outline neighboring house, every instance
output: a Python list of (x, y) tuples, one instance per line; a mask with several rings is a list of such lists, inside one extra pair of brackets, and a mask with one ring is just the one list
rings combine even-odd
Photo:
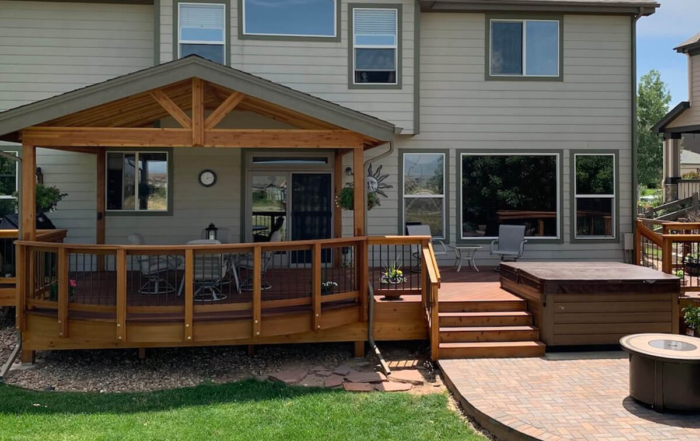
[[(451, 244), (482, 244), (477, 260), (495, 261), (486, 250), (501, 223), (525, 224), (529, 238), (525, 259), (623, 260), (624, 235), (632, 232), (635, 213), (635, 29), (637, 18), (652, 14), (659, 5), (653, 0), (538, 0), (365, 1), (177, 0), (87, 1), (78, 2), (32, 1), (0, 1), (0, 110), (7, 110), (194, 54), (391, 123), (397, 129), (391, 154), (371, 163), (375, 171), (381, 164), (386, 197), (367, 215), (367, 235), (403, 235), (407, 221), (429, 224), (435, 237)], [(106, 210), (106, 243), (124, 243), (129, 233), (140, 232), (153, 244), (180, 244), (197, 237), (210, 222), (231, 230), (234, 241), (252, 241), (255, 229), (270, 212), (287, 219), (288, 240), (316, 237), (299, 226), (311, 216), (291, 208), (296, 205), (328, 219), (314, 234), (333, 236), (333, 198), (322, 200), (335, 182), (351, 183), (350, 170), (334, 181), (334, 156), (324, 150), (268, 152), (252, 149), (112, 149), (107, 152), (106, 207), (96, 207), (96, 169), (92, 155), (38, 148), (37, 161), (46, 185), (55, 185), (68, 195), (51, 218), (57, 227), (68, 229), (68, 243), (96, 243), (95, 212)], [(277, 128), (283, 123), (238, 109), (221, 123), (230, 127), (242, 120), (259, 128)], [(700, 126), (691, 98), (675, 125)], [(211, 169), (218, 175), (216, 184), (208, 188), (198, 182), (200, 172)], [(343, 235), (352, 236), (352, 212), (344, 213)], [(139, 197), (139, 179), (150, 185), (151, 201)], [(367, 159), (385, 153), (389, 146), (367, 150)], [(18, 144), (2, 143), (5, 151), (20, 151)], [(173, 127), (173, 118), (164, 118), (161, 127)], [(691, 56), (697, 42), (683, 46)], [(142, 169), (140, 178), (133, 175), (136, 164)], [(344, 168), (354, 166), (348, 154)]]
[(692, 192), (697, 192), (699, 188), (696, 183), (692, 188), (687, 188), (687, 183), (679, 183), (681, 176), (688, 171), (681, 153), (686, 143), (689, 150), (696, 150), (697, 138), (700, 133), (700, 32), (674, 49), (679, 53), (687, 55), (688, 63), (688, 101), (682, 101), (658, 122), (652, 130), (663, 135), (664, 139), (664, 149), (663, 174), (665, 190), (664, 198), (669, 201), (685, 197)]

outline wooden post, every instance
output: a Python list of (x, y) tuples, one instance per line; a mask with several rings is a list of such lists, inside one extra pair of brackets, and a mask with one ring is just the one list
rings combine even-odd
[(146, 348), (142, 347), (140, 348), (138, 348), (138, 357), (141, 361), (142, 360), (146, 358)]
[(118, 249), (116, 257), (116, 316), (117, 338), (118, 342), (122, 343), (126, 341), (126, 322), (127, 300), (127, 257), (126, 250), (122, 249)]
[(187, 249), (185, 256), (185, 275), (184, 273), (185, 293), (185, 341), (190, 343), (193, 339), (193, 319), (194, 297), (194, 251), (191, 249)]
[(253, 338), (259, 337), (261, 332), (261, 285), (262, 281), (261, 260), (261, 247), (258, 246), (253, 248), (253, 306)]
[(313, 253), (312, 262), (312, 279), (313, 315), (312, 322), (314, 331), (319, 331), (321, 327), (320, 325), (321, 307), (322, 304), (321, 299), (321, 283), (322, 251), (320, 243), (314, 243), (312, 253)]
[(355, 342), (354, 343), (354, 357), (358, 358), (362, 358), (365, 357), (365, 341), (357, 341)]
[(204, 128), (204, 92), (203, 81), (198, 78), (192, 78), (192, 110), (191, 108), (192, 115), (192, 145), (199, 147), (203, 146), (205, 141)]
[[(431, 308), (431, 330), (430, 328), (431, 336), (431, 358), (433, 361), (437, 361), (439, 357), (439, 303), (434, 300), (434, 304)], [(436, 285), (430, 284), (431, 294), (431, 299), (437, 299), (438, 289)]]
[[(343, 175), (344, 171), (343, 166), (343, 150), (336, 150), (334, 164), (334, 194), (337, 199), (343, 187)], [(334, 216), (334, 238), (342, 238), (343, 234), (342, 227), (342, 209), (334, 203), (333, 218)], [(333, 265), (337, 268), (341, 267), (342, 261), (342, 253), (337, 248), (333, 254)]]
[(634, 265), (641, 265), (642, 259), (642, 237), (639, 225), (642, 223), (637, 220), (637, 228), (635, 228), (634, 238)]
[[(101, 149), (97, 149), (96, 162), (96, 244), (104, 244), (106, 239), (105, 218), (106, 196), (106, 150), (99, 148)], [(105, 255), (98, 255), (98, 268), (100, 272), (105, 270)]]
[(353, 163), (354, 185), (354, 236), (357, 237), (365, 236), (365, 186), (363, 156), (363, 148), (355, 148), (353, 151)]
[(58, 290), (58, 315), (59, 337), (65, 338), (68, 337), (68, 314), (69, 292), (69, 256), (68, 251), (64, 248), (57, 248), (58, 258), (57, 278)]
[(16, 306), (16, 328), (21, 331), (25, 331), (26, 327), (26, 302), (28, 289), (27, 252), (27, 247), (23, 245), (16, 245), (16, 280), (18, 284)]
[(374, 299), (368, 299), (369, 293), (369, 281), (368, 244), (366, 240), (361, 241), (356, 243), (355, 250), (355, 268), (357, 272), (357, 276), (360, 307), (360, 321), (364, 322), (368, 320), (369, 313), (368, 309), (369, 301), (374, 301)]
[(673, 242), (671, 237), (664, 235), (663, 239), (662, 256), (662, 271), (668, 274), (672, 274), (673, 262), (672, 260), (673, 256), (672, 250), (673, 246)]
[(22, 169), (21, 190), (22, 214), (21, 212), (22, 240), (36, 240), (36, 146), (25, 141), (22, 147)]

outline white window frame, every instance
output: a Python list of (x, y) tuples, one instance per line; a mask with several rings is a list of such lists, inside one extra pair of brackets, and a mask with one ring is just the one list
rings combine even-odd
[[(573, 181), (574, 189), (574, 205), (572, 209), (574, 220), (574, 236), (576, 240), (589, 240), (612, 239), (616, 239), (616, 218), (617, 214), (616, 210), (617, 196), (617, 170), (616, 155), (612, 153), (574, 153), (574, 160)], [(585, 194), (579, 195), (577, 187), (577, 158), (581, 156), (610, 156), (613, 160), (613, 194)], [(611, 199), (611, 227), (612, 235), (579, 235), (577, 226), (578, 218), (578, 214), (577, 203), (578, 199), (586, 199), (584, 198), (597, 199)]]
[(242, 34), (248, 36), (266, 36), (295, 38), (297, 37), (326, 39), (338, 37), (338, 0), (333, 0), (334, 5), (333, 24), (334, 31), (333, 35), (296, 34), (287, 34), (265, 33), (254, 33), (246, 31), (246, 4), (247, 0), (241, 0), (242, 10)]
[[(109, 154), (122, 154), (122, 162), (125, 154), (135, 154), (135, 209), (109, 209), (107, 197), (105, 197), (105, 211), (109, 213), (167, 213), (171, 210), (170, 203), (170, 187), (172, 177), (170, 171), (171, 162), (170, 152), (166, 151), (154, 151), (148, 150), (142, 151), (114, 150), (106, 151), (105, 177), (109, 171)], [(139, 183), (140, 179), (139, 156), (142, 154), (166, 154), (166, 170), (168, 180), (166, 184), (166, 210), (141, 210), (138, 208), (139, 194)], [(122, 179), (121, 193), (122, 207), (124, 200), (124, 179)], [(105, 178), (105, 194), (108, 194), (109, 181)], [(124, 170), (122, 167), (122, 177), (124, 174)]]
[(462, 196), (459, 201), (458, 213), (459, 219), (459, 235), (460, 241), (473, 241), (494, 240), (499, 238), (491, 236), (471, 237), (463, 237), (463, 206), (464, 200), (462, 184), (463, 164), (462, 158), (466, 156), (556, 156), (556, 162), (556, 226), (557, 236), (525, 236), (529, 240), (556, 241), (560, 240), (562, 235), (561, 226), (562, 212), (561, 195), (562, 189), (561, 168), (562, 154), (559, 152), (528, 152), (509, 151), (494, 153), (488, 152), (460, 153), (459, 160), (458, 183)]
[[(488, 56), (489, 62), (489, 76), (494, 77), (509, 77), (518, 78), (522, 77), (535, 78), (558, 78), (561, 73), (561, 24), (560, 20), (517, 19), (506, 19), (492, 18), (489, 24), (489, 52)], [(556, 75), (527, 75), (527, 22), (536, 22), (557, 23), (557, 71)], [(515, 22), (523, 24), (522, 53), (522, 74), (493, 74), (492, 69), (493, 41), (493, 22)]]
[[(352, 41), (350, 43), (352, 46), (352, 62), (353, 66), (352, 77), (352, 85), (369, 86), (384, 86), (399, 85), (399, 56), (398, 52), (399, 40), (401, 37), (399, 34), (399, 14), (400, 12), (398, 8), (367, 8), (357, 7), (352, 9), (353, 17)], [(355, 45), (355, 31), (354, 27), (356, 22), (356, 11), (395, 11), (395, 26), (396, 32), (394, 45)], [(356, 74), (357, 70), (356, 65), (356, 49), (394, 49), (395, 77), (395, 81), (390, 83), (361, 83), (356, 82)], [(373, 71), (364, 69), (363, 71)]]
[[(223, 46), (223, 65), (227, 65), (227, 53), (228, 49), (226, 39), (228, 22), (226, 4), (222, 3), (194, 3), (182, 2), (178, 4), (178, 17), (177, 30), (178, 40), (177, 49), (178, 59), (181, 59), (181, 48), (182, 44), (195, 44), (202, 45)], [(183, 5), (188, 6), (214, 6), (223, 8), (223, 15), (224, 23), (222, 41), (218, 42), (194, 40), (183, 40), (181, 33), (181, 16), (182, 18), (181, 10)]]
[[(403, 161), (402, 168), (401, 184), (402, 196), (401, 204), (402, 226), (405, 232), (406, 220), (406, 198), (420, 199), (422, 198), (433, 199), (442, 199), (442, 236), (432, 235), (433, 239), (446, 240), (445, 234), (447, 231), (446, 208), (447, 172), (447, 155), (442, 152), (432, 152), (425, 151), (421, 152), (404, 152), (402, 160)], [(441, 155), (443, 158), (443, 195), (406, 195), (405, 189), (406, 158), (410, 155)]]
[[(19, 161), (15, 161), (15, 192), (17, 193), (19, 189)], [(17, 197), (10, 195), (0, 195), (0, 200), (16, 200)], [(19, 152), (16, 150), (3, 150), (4, 152), (9, 154), (13, 154), (19, 158)]]

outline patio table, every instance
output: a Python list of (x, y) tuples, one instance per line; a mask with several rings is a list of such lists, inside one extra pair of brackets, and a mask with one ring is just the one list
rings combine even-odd
[(464, 260), (466, 260), (468, 264), (470, 269), (473, 268), (479, 273), (479, 270), (475, 263), (475, 253), (483, 247), (479, 246), (469, 246), (449, 245), (450, 248), (452, 248), (455, 254), (455, 261), (453, 266), (457, 266), (457, 272), (460, 272)]

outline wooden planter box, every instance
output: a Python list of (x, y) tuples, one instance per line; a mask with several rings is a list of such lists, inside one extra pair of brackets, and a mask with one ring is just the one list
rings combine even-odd
[(501, 268), (501, 284), (503, 288), (527, 300), (529, 310), (533, 315), (535, 324), (540, 330), (540, 338), (548, 346), (590, 345), (618, 344), (621, 337), (631, 334), (653, 332), (678, 334), (680, 281), (677, 277), (644, 267), (615, 263), (564, 262), (544, 263), (504, 263)]

